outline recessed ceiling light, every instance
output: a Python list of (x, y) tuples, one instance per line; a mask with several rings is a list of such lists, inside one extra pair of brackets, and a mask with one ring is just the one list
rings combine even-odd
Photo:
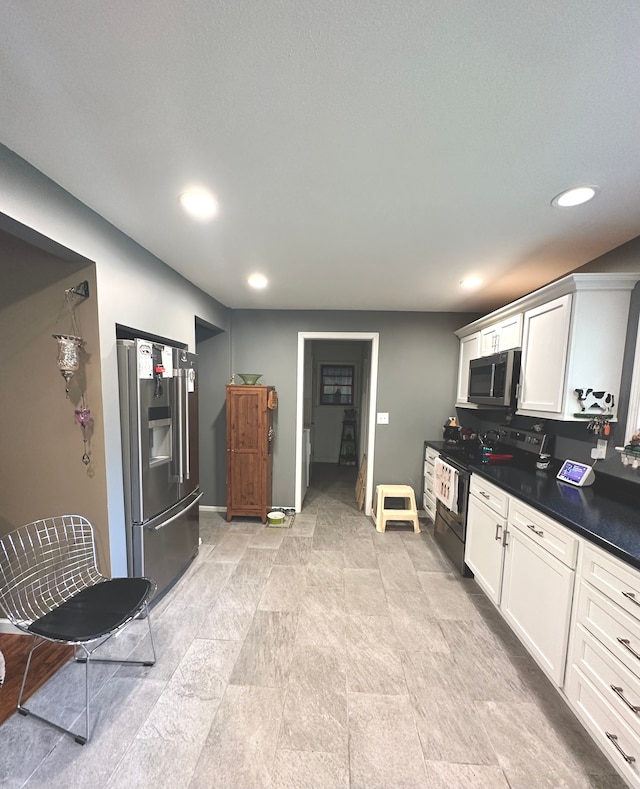
[(569, 189), (562, 192), (552, 199), (551, 205), (555, 207), (570, 207), (580, 205), (592, 199), (600, 189), (596, 186), (582, 186)]
[(180, 201), (184, 209), (189, 215), (198, 220), (205, 221), (209, 220), (216, 216), (218, 212), (218, 204), (214, 195), (207, 191), (203, 190), (190, 190), (183, 193), (179, 196)]
[(474, 288), (480, 286), (483, 280), (478, 277), (469, 277), (460, 281), (460, 285), (466, 288)]
[(256, 289), (262, 289), (266, 287), (268, 283), (267, 279), (263, 274), (256, 273), (249, 276), (248, 281), (250, 286)]

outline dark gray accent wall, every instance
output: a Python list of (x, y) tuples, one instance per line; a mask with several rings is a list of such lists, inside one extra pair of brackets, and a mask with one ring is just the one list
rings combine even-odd
[(225, 384), (230, 380), (230, 332), (212, 330), (200, 324), (196, 324), (196, 351), (198, 355), (199, 371), (199, 437), (200, 483), (203, 494), (201, 501), (202, 506), (226, 506), (226, 420), (225, 401), (226, 395)]
[(390, 424), (376, 427), (374, 483), (399, 483), (412, 485), (419, 495), (422, 484), (422, 452), (424, 439), (442, 436), (443, 421), (454, 412), (458, 357), (458, 340), (452, 332), (477, 317), (467, 314), (378, 312), (288, 311), (232, 310), (231, 315), (231, 367), (233, 372), (254, 372), (264, 374), (261, 383), (277, 386), (279, 406), (275, 416), (276, 438), (274, 452), (273, 501), (279, 505), (294, 506), (298, 331), (379, 332), (379, 360), (377, 410), (390, 412)]

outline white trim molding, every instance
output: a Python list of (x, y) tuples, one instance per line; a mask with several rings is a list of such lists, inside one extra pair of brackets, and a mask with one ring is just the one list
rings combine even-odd
[(295, 512), (300, 512), (302, 505), (302, 466), (304, 415), (304, 374), (305, 340), (326, 340), (371, 341), (371, 346), (368, 416), (368, 441), (366, 450), (367, 460), (364, 512), (367, 516), (371, 515), (372, 508), (375, 438), (379, 347), (379, 332), (298, 332), (298, 350), (296, 436), (295, 489)]

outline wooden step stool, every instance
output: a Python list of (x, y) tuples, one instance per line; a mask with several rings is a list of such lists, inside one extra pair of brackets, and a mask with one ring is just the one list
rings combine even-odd
[[(413, 487), (406, 485), (377, 485), (374, 506), (374, 515), (377, 532), (385, 532), (387, 521), (409, 521), (413, 523), (415, 533), (420, 533), (420, 529)], [(405, 500), (405, 509), (384, 509), (385, 498), (399, 498)]]

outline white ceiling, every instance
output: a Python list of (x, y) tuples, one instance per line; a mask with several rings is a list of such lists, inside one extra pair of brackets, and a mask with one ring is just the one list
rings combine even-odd
[[(524, 294), (640, 234), (640, 2), (633, 0), (308, 0), (0, 0), (0, 141), (223, 304), (236, 308), (357, 309), (486, 311)], [(183, 215), (177, 195), (197, 184), (217, 194), (221, 213), (213, 223), (199, 225)], [(589, 205), (563, 210), (550, 207), (551, 198), (566, 187), (584, 183), (600, 185), (601, 192)], [(474, 294), (462, 292), (458, 280), (479, 273), (487, 283)], [(271, 280), (267, 291), (250, 291), (245, 278), (259, 270)]]

